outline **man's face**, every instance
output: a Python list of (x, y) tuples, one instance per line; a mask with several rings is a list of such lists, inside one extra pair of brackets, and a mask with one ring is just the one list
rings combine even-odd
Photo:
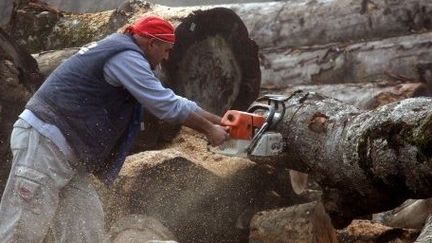
[(163, 61), (161, 60), (167, 60), (170, 52), (173, 47), (173, 44), (172, 44), (155, 39), (151, 39), (148, 46), (147, 50), (145, 50), (145, 54), (150, 64), (153, 69)]

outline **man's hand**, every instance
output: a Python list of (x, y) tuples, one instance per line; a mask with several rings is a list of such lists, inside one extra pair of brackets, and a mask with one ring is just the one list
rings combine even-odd
[(213, 123), (205, 118), (205, 117), (200, 115), (200, 114), (195, 112), (191, 112), (184, 122), (183, 125), (187, 126), (204, 134), (212, 146), (218, 146), (220, 145), (229, 138), (229, 134), (226, 132), (227, 128)]
[(226, 130), (227, 130), (226, 128), (219, 125), (213, 125), (213, 129), (210, 130), (210, 131), (206, 136), (208, 140), (212, 146), (218, 146), (222, 144), (224, 142), (229, 139), (229, 135)]

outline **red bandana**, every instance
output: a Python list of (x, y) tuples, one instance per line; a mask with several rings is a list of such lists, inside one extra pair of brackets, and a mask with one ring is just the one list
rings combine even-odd
[(126, 28), (125, 33), (136, 34), (143, 36), (152, 37), (168, 43), (174, 43), (175, 41), (174, 27), (171, 24), (171, 23), (159, 17), (152, 16), (150, 17), (145, 17), (138, 20), (134, 23)]

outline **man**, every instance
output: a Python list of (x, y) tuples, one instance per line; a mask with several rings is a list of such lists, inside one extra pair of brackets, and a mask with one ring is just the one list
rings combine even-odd
[(152, 71), (162, 60), (167, 58), (175, 40), (174, 29), (170, 23), (158, 17), (149, 17), (141, 19), (126, 29), (125, 34), (115, 33), (100, 41), (84, 47), (55, 70), (30, 100), (14, 126), (11, 137), (11, 147), (13, 155), (13, 164), (0, 206), (0, 242), (42, 242), (49, 229), (57, 242), (104, 242), (104, 217), (101, 203), (88, 178), (90, 173), (98, 173), (106, 183), (111, 183), (119, 171), (132, 141), (139, 127), (142, 107), (157, 117), (170, 122), (183, 124), (205, 134), (210, 143), (215, 146), (220, 144), (229, 136), (220, 125), (220, 117), (205, 111), (189, 100), (175, 95), (172, 91), (163, 87)]

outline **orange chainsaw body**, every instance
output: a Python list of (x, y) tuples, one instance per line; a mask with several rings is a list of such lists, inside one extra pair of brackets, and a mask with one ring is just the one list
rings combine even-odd
[(228, 131), (231, 139), (251, 140), (254, 134), (255, 129), (259, 128), (263, 125), (265, 121), (265, 117), (254, 113), (250, 113), (236, 110), (228, 110), (224, 115), (221, 121), (222, 125), (228, 127)]

